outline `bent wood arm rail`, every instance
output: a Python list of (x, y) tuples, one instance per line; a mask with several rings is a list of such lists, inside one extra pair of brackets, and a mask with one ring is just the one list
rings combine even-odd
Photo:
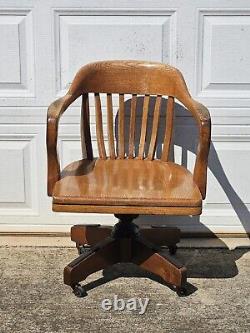
[(55, 101), (49, 106), (47, 116), (47, 131), (46, 135), (47, 153), (48, 173), (48, 177), (47, 190), (48, 196), (52, 196), (53, 188), (55, 184), (60, 178), (60, 165), (57, 152), (58, 125), (60, 117), (71, 103), (72, 101), (72, 96), (68, 94), (60, 98)]
[(197, 149), (196, 158), (193, 174), (194, 180), (199, 188), (203, 199), (205, 199), (206, 195), (207, 177), (207, 173), (208, 159), (211, 137), (211, 121), (210, 114), (207, 108), (203, 105), (192, 99), (192, 103), (188, 107), (190, 111), (196, 120), (198, 124), (199, 128), (199, 141)]

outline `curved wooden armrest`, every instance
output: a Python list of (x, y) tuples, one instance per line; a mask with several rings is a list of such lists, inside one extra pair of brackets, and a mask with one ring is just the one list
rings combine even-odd
[(47, 153), (48, 179), (47, 184), (47, 192), (50, 197), (52, 194), (53, 188), (55, 184), (60, 178), (60, 164), (58, 159), (57, 148), (58, 126), (59, 120), (61, 116), (67, 108), (72, 102), (72, 95), (66, 95), (58, 99), (51, 104), (48, 109), (47, 116), (47, 135), (46, 135)]
[(194, 180), (198, 186), (202, 195), (203, 200), (206, 196), (207, 174), (207, 170), (209, 150), (211, 138), (211, 121), (210, 114), (207, 108), (203, 105), (192, 99), (192, 100), (188, 108), (191, 112), (195, 118), (198, 124), (199, 128), (199, 143), (197, 148), (197, 152), (194, 170), (193, 174)]

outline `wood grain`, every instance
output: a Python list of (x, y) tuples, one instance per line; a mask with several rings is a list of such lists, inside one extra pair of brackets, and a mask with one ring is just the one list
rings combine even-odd
[(133, 158), (134, 156), (134, 148), (135, 130), (136, 112), (136, 103), (137, 99), (135, 94), (133, 94), (131, 102), (130, 122), (129, 133), (129, 152), (128, 156), (129, 158)]
[(139, 159), (143, 159), (144, 155), (145, 144), (147, 129), (148, 114), (149, 108), (149, 103), (150, 97), (149, 95), (145, 95), (143, 103), (143, 111), (142, 118), (141, 131), (139, 147), (139, 152), (138, 157)]
[(125, 115), (124, 96), (124, 94), (119, 94), (119, 106), (118, 125), (118, 158), (123, 159), (125, 156)]
[[(48, 194), (52, 195), (54, 186), (60, 178), (60, 167), (57, 155), (57, 140), (58, 124), (60, 117), (70, 104), (81, 95), (93, 92), (95, 93), (96, 113), (97, 135), (98, 146), (100, 158), (107, 158), (105, 147), (102, 120), (102, 114), (99, 93), (119, 94), (118, 139), (118, 159), (125, 159), (125, 153), (124, 94), (141, 95), (145, 95), (144, 99), (141, 131), (139, 147), (138, 159), (154, 159), (159, 119), (159, 97), (165, 95), (170, 96), (168, 106), (167, 128), (168, 134), (165, 133), (163, 152), (161, 158), (163, 163), (167, 161), (170, 149), (173, 124), (171, 115), (175, 97), (189, 110), (195, 119), (199, 128), (199, 140), (196, 159), (193, 174), (194, 180), (199, 189), (203, 199), (206, 195), (207, 173), (208, 156), (211, 137), (211, 122), (209, 113), (206, 107), (192, 99), (188, 91), (186, 84), (180, 71), (175, 68), (165, 64), (139, 61), (103, 61), (89, 64), (81, 68), (76, 75), (66, 95), (50, 105), (48, 112), (47, 131), (48, 175)], [(149, 98), (150, 95), (158, 95), (154, 115), (152, 133), (149, 148), (148, 156), (144, 156), (148, 114)], [(132, 159), (134, 155), (134, 120), (136, 116), (135, 97), (132, 100), (129, 140), (129, 150), (128, 157)], [(108, 136), (110, 155), (111, 159), (114, 159), (114, 140), (111, 128), (113, 124), (111, 118), (111, 94), (107, 102), (108, 126)], [(87, 134), (87, 158), (93, 159), (92, 147), (90, 145), (91, 137), (88, 128), (89, 118), (87, 108), (87, 99), (83, 98), (82, 116), (86, 118), (86, 129), (84, 129)]]
[(116, 155), (115, 155), (114, 136), (114, 131), (113, 126), (114, 128), (113, 121), (113, 107), (112, 98), (112, 94), (107, 94), (107, 113), (108, 131), (108, 140), (110, 157), (111, 159), (115, 159)]
[(106, 151), (104, 141), (103, 127), (102, 116), (101, 104), (100, 97), (99, 93), (95, 93), (95, 99), (96, 117), (96, 134), (98, 147), (99, 155), (101, 159), (106, 159)]
[(168, 97), (168, 98), (166, 114), (166, 124), (164, 140), (163, 145), (163, 149), (161, 157), (162, 162), (163, 161), (168, 161), (169, 159), (169, 155), (171, 144), (172, 134), (173, 128), (174, 108), (174, 98), (171, 96)]
[(80, 205), (64, 204), (66, 205), (60, 204), (53, 204), (52, 208), (54, 212), (58, 212), (81, 213), (93, 213), (116, 214), (132, 214), (155, 215), (170, 215), (185, 216), (190, 215), (194, 216), (196, 215), (200, 215), (202, 211), (202, 207), (159, 207), (137, 206), (123, 206), (101, 205), (103, 206), (97, 205)]
[(158, 132), (159, 118), (160, 114), (161, 98), (162, 100), (161, 96), (157, 95), (156, 99), (153, 116), (153, 120), (151, 138), (148, 153), (147, 159), (151, 161), (154, 157), (155, 153), (157, 136)]

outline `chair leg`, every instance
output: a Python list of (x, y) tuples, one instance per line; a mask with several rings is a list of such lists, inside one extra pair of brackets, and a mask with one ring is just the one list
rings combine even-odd
[(74, 289), (77, 284), (91, 274), (107, 267), (118, 262), (119, 262), (119, 246), (116, 240), (110, 237), (90, 248), (86, 253), (82, 254), (77, 258), (67, 265), (64, 269), (64, 283), (70, 286)]
[(133, 255), (132, 262), (136, 264), (142, 268), (155, 274), (159, 276), (167, 283), (175, 287), (177, 292), (181, 294), (185, 292), (184, 287), (187, 280), (187, 271), (185, 267), (163, 250), (161, 250), (148, 241), (138, 238), (140, 239), (133, 239), (133, 243), (132, 250)]
[(176, 244), (180, 242), (180, 237), (181, 233), (179, 228), (174, 227), (162, 226), (157, 225), (153, 225), (151, 226), (144, 226), (140, 227), (140, 233), (142, 237), (146, 239), (152, 243), (157, 245), (160, 246), (167, 246), (169, 249), (169, 253), (172, 255), (176, 254), (177, 248)]
[(94, 225), (80, 224), (82, 225), (76, 225), (72, 226), (71, 231), (71, 240), (75, 242), (79, 254), (85, 253), (85, 251), (89, 249), (90, 246), (96, 245), (96, 244), (110, 236), (112, 231), (112, 227), (104, 227), (98, 224)]
[(113, 229), (109, 227), (103, 227), (99, 225), (76, 225), (71, 228), (71, 239), (76, 243), (80, 256), (67, 265), (64, 270), (64, 283), (72, 287), (75, 294), (80, 297), (86, 295), (84, 288), (78, 283), (93, 273), (119, 262), (132, 262), (140, 267), (157, 275), (170, 285), (174, 286), (179, 294), (185, 293), (184, 286), (186, 282), (187, 278), (186, 268), (168, 254), (166, 250), (159, 248), (162, 246), (168, 246), (171, 255), (176, 251), (176, 244), (180, 239), (180, 230), (176, 228), (170, 228), (166, 226), (157, 226), (144, 227), (139, 230), (138, 226), (132, 222), (136, 215), (115, 215), (120, 220)]

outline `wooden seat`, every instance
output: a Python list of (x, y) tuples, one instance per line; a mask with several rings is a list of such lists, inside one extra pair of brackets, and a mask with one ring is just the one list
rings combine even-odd
[[(82, 160), (72, 163), (62, 171), (61, 179), (56, 184), (53, 191), (53, 204), (70, 205), (124, 206), (142, 206), (149, 207), (153, 215), (156, 207), (162, 207), (162, 212), (166, 213), (168, 208), (171, 207), (172, 213), (181, 214), (180, 207), (186, 207), (185, 214), (189, 208), (192, 215), (196, 210), (198, 214), (201, 209), (202, 199), (200, 191), (194, 181), (191, 173), (185, 168), (171, 162), (163, 162), (158, 160), (148, 161), (130, 159), (124, 160), (100, 159), (90, 160)], [(138, 213), (138, 209), (134, 208), (133, 214)], [(119, 213), (119, 206), (117, 212), (114, 207), (114, 213)], [(67, 212), (67, 207), (61, 205), (61, 209), (65, 208)], [(94, 207), (90, 209), (93, 211)]]
[[(176, 252), (176, 244), (180, 238), (180, 229), (154, 225), (139, 229), (132, 221), (140, 214), (191, 215), (201, 215), (202, 201), (206, 195), (207, 168), (211, 131), (211, 124), (209, 112), (204, 106), (192, 99), (182, 75), (177, 69), (165, 64), (130, 60), (132, 61), (105, 61), (88, 64), (78, 71), (67, 93), (49, 106), (47, 124), (48, 184), (48, 195), (53, 197), (53, 210), (60, 212), (74, 212), (111, 213), (120, 220), (112, 229), (102, 226), (76, 225), (71, 228), (71, 239), (76, 242), (80, 256), (66, 266), (64, 270), (64, 283), (72, 287), (76, 296), (84, 296), (84, 289), (79, 283), (92, 273), (118, 262), (131, 262), (159, 276), (170, 285), (175, 286), (177, 291), (183, 290), (187, 277), (186, 268), (169, 255)], [(170, 158), (174, 120), (175, 99), (179, 100), (195, 119), (199, 130), (199, 134), (195, 166), (192, 174), (183, 166), (175, 164)], [(73, 162), (61, 171), (57, 150), (58, 126), (60, 118), (67, 108), (81, 95), (82, 100), (81, 113), (81, 140), (83, 155), (82, 160)], [(161, 147), (157, 147), (159, 124), (164, 114), (165, 129)], [(90, 124), (90, 109), (94, 111), (96, 130), (96, 141), (92, 140), (92, 132)], [(141, 114), (140, 131), (136, 133), (136, 114)], [(169, 253), (162, 249), (161, 245), (168, 246)], [(105, 113), (107, 126), (102, 126)], [(125, 118), (129, 118), (129, 123), (127, 127)], [(98, 156), (93, 156), (97, 148)], [(93, 148), (93, 142), (98, 146)]]

